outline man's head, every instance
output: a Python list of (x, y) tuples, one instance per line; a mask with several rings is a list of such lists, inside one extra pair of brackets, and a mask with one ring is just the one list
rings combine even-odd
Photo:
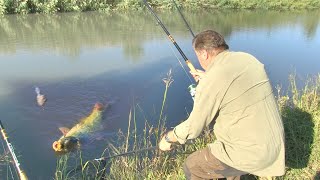
[(201, 66), (205, 69), (207, 68), (207, 67), (216, 55), (217, 55), (221, 52), (227, 49), (229, 49), (229, 47), (226, 43), (222, 35), (212, 30), (206, 30), (196, 35), (192, 42), (193, 47), (199, 60)]

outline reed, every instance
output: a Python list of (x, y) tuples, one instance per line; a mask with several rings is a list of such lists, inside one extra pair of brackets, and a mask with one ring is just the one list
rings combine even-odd
[(55, 180), (71, 179), (70, 178), (70, 177), (67, 171), (69, 156), (69, 154), (65, 155), (64, 155), (57, 159), (56, 169), (55, 176)]
[[(173, 81), (172, 75), (172, 71), (171, 68), (167, 74), (167, 77), (162, 79), (165, 85), (165, 88), (162, 102), (161, 109), (158, 121), (157, 129), (159, 130), (161, 126), (162, 128), (165, 124), (165, 119), (163, 119), (163, 113), (166, 102), (167, 97), (167, 93), (170, 86), (174, 80)], [(157, 139), (157, 143), (160, 137), (160, 134), (158, 130), (158, 132), (156, 135)]]

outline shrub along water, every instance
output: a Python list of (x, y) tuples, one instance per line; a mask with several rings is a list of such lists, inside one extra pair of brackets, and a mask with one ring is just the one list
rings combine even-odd
[[(88, 11), (99, 11), (106, 12), (122, 10), (142, 10), (144, 7), (142, 0), (111, 0), (107, 1), (103, 0), (25, 0), (21, 1), (13, 0), (0, 0), (0, 14), (9, 14), (46, 13), (65, 12)], [(316, 9), (320, 8), (320, 1), (316, 0), (299, 0), (295, 1), (287, 0), (176, 0), (177, 4), (186, 9), (214, 8), (217, 9), (264, 9), (283, 10), (306, 9)], [(150, 5), (159, 9), (174, 9), (174, 4), (172, 0), (149, 0)]]
[[(282, 177), (278, 177), (275, 179), (319, 179), (319, 174), (320, 160), (319, 156), (320, 152), (320, 74), (318, 76), (309, 79), (302, 90), (298, 90), (294, 75), (290, 75), (290, 93), (285, 95), (281, 95), (282, 92), (280, 86), (277, 87), (278, 93), (277, 99), (284, 123), (286, 138), (286, 174)], [(103, 166), (106, 171), (105, 179), (185, 179), (182, 168), (183, 161), (190, 153), (202, 148), (215, 139), (212, 129), (208, 128), (191, 144), (182, 146), (181, 144), (169, 152), (149, 151), (145, 151), (138, 153), (109, 159), (107, 166)], [(120, 132), (119, 130), (118, 139), (107, 147), (110, 155), (122, 153), (148, 147), (156, 146), (158, 139), (159, 129), (153, 127), (147, 122), (145, 122), (145, 127), (142, 132), (138, 132), (135, 125), (138, 120), (134, 117), (140, 107), (136, 105), (130, 112), (129, 124), (127, 134)], [(62, 179), (75, 179), (79, 178), (75, 174), (67, 173), (66, 169), (68, 158), (65, 155), (58, 160), (55, 180)], [(99, 179), (103, 169), (95, 168), (91, 171), (87, 171), (85, 166), (82, 166), (82, 171), (79, 172), (82, 179)], [(159, 122), (160, 134), (165, 131), (165, 116), (163, 116)], [(242, 179), (257, 179), (257, 177), (250, 175), (245, 175)], [(166, 96), (169, 86), (165, 83), (164, 103)], [(133, 127), (129, 126), (133, 118)], [(88, 175), (87, 172), (94, 172), (93, 175)], [(82, 158), (78, 158), (82, 164), (83, 162)]]

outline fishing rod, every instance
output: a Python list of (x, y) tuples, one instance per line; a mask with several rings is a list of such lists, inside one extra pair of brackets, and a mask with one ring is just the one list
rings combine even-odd
[(111, 156), (107, 157), (103, 157), (94, 159), (96, 161), (103, 161), (109, 159), (115, 158), (116, 157), (128, 155), (137, 153), (145, 151), (154, 150), (159, 147), (157, 146), (151, 146), (153, 147), (149, 147), (140, 149), (127, 152), (118, 154)]
[[(143, 0), (144, 3), (147, 8), (155, 18), (157, 21), (159, 25), (160, 25), (167, 35), (169, 39), (174, 45), (177, 49), (185, 61), (191, 72), (197, 72), (195, 68), (191, 62), (186, 56), (181, 49), (177, 43), (167, 29), (156, 14), (152, 9), (150, 5), (148, 4), (146, 0)], [(196, 92), (196, 84), (192, 84), (188, 86), (188, 88), (189, 92), (193, 100), (194, 100)], [(194, 78), (197, 84), (198, 84), (199, 80), (194, 76)], [(191, 31), (191, 28), (190, 29)]]
[(83, 167), (90, 162), (95, 162), (93, 161), (102, 162), (105, 164), (103, 165), (105, 168), (106, 164), (106, 160), (111, 159), (118, 157), (124, 156), (126, 155), (135, 154), (140, 152), (154, 150), (158, 148), (158, 146), (151, 146), (153, 147), (149, 147), (136, 150), (130, 151), (123, 153), (118, 154), (106, 157), (97, 158), (86, 162), (86, 163), (80, 165), (75, 168), (68, 171), (68, 174), (74, 172), (78, 170), (81, 170), (82, 168)]
[(181, 49), (172, 36), (166, 28), (159, 18), (152, 9), (150, 5), (148, 4), (146, 0), (143, 0), (144, 3), (148, 10), (150, 11), (157, 21), (159, 25), (160, 25), (167, 35), (169, 39), (174, 45), (177, 49), (185, 61), (191, 72), (196, 72), (196, 70), (189, 59), (186, 56)]
[(28, 180), (28, 179), (24, 171), (20, 168), (20, 164), (15, 154), (14, 149), (8, 137), (5, 129), (0, 119), (0, 127), (1, 133), (3, 137), (3, 139), (4, 139), (9, 150), (11, 155), (14, 162), (15, 167), (19, 175), (20, 179), (21, 180)]
[[(134, 154), (146, 151), (149, 151), (158, 149), (160, 147), (157, 145), (155, 146), (153, 146), (139, 149), (126, 152), (110, 156), (98, 158), (91, 160), (87, 161), (84, 163), (70, 170), (69, 170), (67, 174), (73, 173), (79, 170), (82, 170), (86, 168), (88, 164), (88, 163), (101, 162), (103, 169), (104, 170), (99, 171), (95, 174), (100, 174), (101, 176), (100, 180), (105, 178), (105, 175), (104, 175), (106, 171), (107, 160), (112, 159), (118, 157)], [(193, 140), (188, 140), (186, 143), (186, 144), (181, 144), (177, 142), (173, 143), (172, 144), (173, 147), (176, 147), (181, 145), (184, 149), (185, 145), (188, 144), (193, 144)], [(189, 154), (193, 153), (193, 151), (191, 152), (185, 152), (182, 154)]]
[[(112, 156), (97, 158), (93, 160), (97, 161), (103, 161), (117, 157), (133, 154), (139, 153), (140, 152), (154, 150), (160, 147), (156, 146), (152, 146), (150, 147), (142, 148), (140, 149), (127, 152), (118, 154)], [(184, 145), (184, 144), (180, 144), (177, 142), (173, 143), (170, 143), (174, 146)], [(190, 144), (192, 142), (188, 141), (186, 144)], [(189, 153), (191, 152), (187, 152), (185, 153)]]
[(175, 1), (176, 0), (172, 0), (172, 1), (175, 5), (175, 6), (179, 13), (185, 24), (193, 37), (194, 39), (195, 36), (191, 28), (186, 20), (184, 16), (180, 10), (180, 9)]
[[(95, 162), (93, 161), (102, 162), (105, 164), (103, 165), (104, 167), (106, 166), (105, 162), (107, 161), (105, 160), (112, 159), (118, 157), (134, 154), (146, 151), (149, 151), (158, 149), (158, 146), (152, 146), (150, 147), (143, 148), (136, 150), (134, 150), (118, 154), (110, 156), (98, 158), (91, 160), (90, 160), (85, 163), (80, 165), (75, 168), (68, 171), (68, 174), (82, 169), (82, 167), (84, 167), (90, 162)], [(175, 143), (171, 144), (175, 146), (177, 146), (181, 144)], [(191, 152), (186, 152), (183, 154), (189, 154), (193, 152)], [(189, 140), (187, 144), (190, 144)], [(182, 146), (184, 146), (183, 144)]]

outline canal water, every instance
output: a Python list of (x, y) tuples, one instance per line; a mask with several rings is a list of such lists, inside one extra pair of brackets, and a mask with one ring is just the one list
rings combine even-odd
[[(5, 126), (23, 168), (31, 179), (53, 179), (56, 168), (57, 155), (52, 151), (52, 143), (61, 136), (58, 127), (71, 127), (90, 113), (94, 103), (99, 102), (110, 105), (103, 120), (104, 136), (91, 144), (92, 148), (84, 149), (93, 157), (99, 157), (116, 132), (127, 129), (130, 109), (136, 106), (138, 115), (137, 124), (138, 128), (142, 128), (146, 120), (152, 125), (157, 123), (161, 107), (165, 87), (163, 80), (171, 68), (174, 81), (169, 88), (164, 112), (167, 122), (167, 127), (173, 126), (187, 117), (192, 108), (192, 100), (187, 89), (192, 80), (181, 56), (168, 39), (160, 27), (148, 12), (135, 12), (108, 14), (103, 14), (96, 12), (68, 13), (49, 15), (36, 14), (26, 15), (7, 15), (0, 18), (0, 119)], [(302, 12), (243, 11), (211, 11), (185, 12), (186, 18), (195, 33), (208, 29), (213, 29), (223, 34), (232, 51), (244, 51), (252, 54), (264, 64), (273, 86), (281, 85), (285, 94), (288, 87), (288, 74), (295, 73), (300, 86), (309, 77), (317, 75), (320, 71), (320, 11)], [(200, 68), (191, 45), (192, 37), (177, 12), (158, 13), (159, 16), (186, 55), (196, 67)], [(46, 95), (48, 100), (43, 109), (37, 106), (36, 99), (35, 86), (39, 87), (42, 93)], [(0, 175), (4, 178), (9, 177), (7, 164), (0, 163)], [(1, 155), (5, 152), (1, 147)]]

